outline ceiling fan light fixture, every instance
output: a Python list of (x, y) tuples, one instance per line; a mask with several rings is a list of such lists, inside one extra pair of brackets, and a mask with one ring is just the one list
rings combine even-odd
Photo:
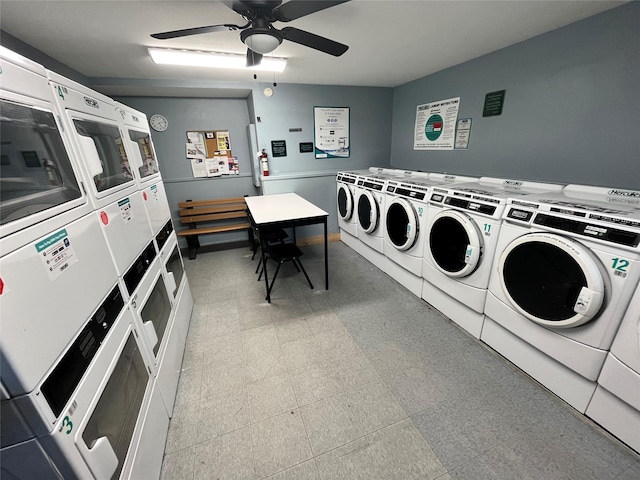
[(250, 70), (281, 72), (286, 68), (286, 59), (282, 58), (264, 57), (259, 65), (251, 67), (246, 67), (246, 56), (242, 55), (213, 52), (169, 49), (157, 48), (148, 48), (148, 52), (155, 64), (159, 64), (185, 66)]
[(241, 39), (246, 46), (253, 51), (264, 55), (272, 52), (281, 44), (283, 37), (273, 30), (252, 28), (254, 29), (245, 30), (241, 32)]

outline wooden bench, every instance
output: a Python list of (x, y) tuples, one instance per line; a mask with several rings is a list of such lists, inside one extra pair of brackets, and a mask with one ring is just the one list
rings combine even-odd
[[(250, 246), (252, 242), (252, 232), (246, 211), (246, 205), (244, 197), (229, 198), (206, 200), (187, 200), (178, 204), (181, 224), (190, 226), (187, 230), (178, 231), (177, 235), (186, 238), (190, 259), (195, 259), (200, 245), (198, 237), (200, 235), (230, 232), (244, 230), (248, 230)], [(240, 219), (237, 223), (231, 223), (227, 220)]]

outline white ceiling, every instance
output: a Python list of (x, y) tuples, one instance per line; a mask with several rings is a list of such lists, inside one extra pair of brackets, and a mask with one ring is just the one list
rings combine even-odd
[[(272, 55), (288, 58), (287, 70), (274, 78), (279, 83), (294, 83), (394, 87), (461, 63), (626, 3), (621, 1), (466, 0), (425, 0), (403, 1), (377, 0), (353, 0), (288, 23), (275, 23), (275, 27), (293, 26), (349, 45), (349, 50), (341, 57), (335, 57), (286, 41)], [(74, 1), (1, 0), (0, 5), (0, 29), (88, 77), (109, 78), (96, 83), (123, 83), (104, 92), (113, 95), (161, 95), (168, 92), (166, 86), (192, 82), (190, 86), (205, 90), (214, 82), (222, 82), (221, 89), (230, 82), (253, 82), (253, 72), (154, 65), (145, 48), (152, 46), (197, 50), (207, 50), (244, 54), (246, 50), (239, 37), (239, 31), (220, 32), (163, 41), (151, 38), (150, 34), (162, 31), (225, 23), (243, 24), (243, 19), (219, 1), (167, 1), (163, 0), (113, 1), (94, 0)], [(259, 73), (258, 81), (273, 82), (273, 73)]]

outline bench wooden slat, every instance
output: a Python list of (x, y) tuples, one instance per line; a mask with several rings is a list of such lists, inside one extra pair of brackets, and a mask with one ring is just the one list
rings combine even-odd
[(240, 224), (236, 224), (220, 226), (210, 227), (206, 227), (194, 229), (185, 230), (177, 232), (177, 236), (185, 236), (218, 233), (248, 229), (250, 227), (249, 223), (244, 223)]
[(244, 197), (233, 197), (235, 198), (218, 199), (206, 200), (202, 200), (179, 202), (178, 206), (179, 208), (200, 207), (204, 207), (214, 205), (224, 205), (238, 203), (246, 206)]
[(239, 212), (230, 212), (210, 214), (206, 215), (186, 216), (180, 219), (182, 224), (187, 224), (203, 222), (208, 222), (222, 220), (226, 219), (241, 218), (246, 218), (246, 214), (244, 210)]
[(228, 212), (245, 212), (246, 208), (246, 204), (241, 205), (226, 206), (210, 207), (204, 207), (181, 209), (178, 214), (182, 217), (187, 216), (193, 216), (196, 214), (208, 214)]
[[(186, 238), (190, 259), (195, 259), (200, 246), (199, 237), (201, 235), (247, 230), (249, 237), (249, 243), (253, 246), (253, 238), (250, 224), (247, 220), (246, 202), (244, 197), (227, 198), (178, 202), (180, 223), (192, 227), (178, 232), (177, 235)], [(224, 222), (231, 219), (242, 219), (240, 223)]]

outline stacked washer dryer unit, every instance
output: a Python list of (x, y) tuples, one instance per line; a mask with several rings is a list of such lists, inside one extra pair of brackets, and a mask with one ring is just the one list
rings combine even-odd
[(138, 417), (135, 412), (155, 408), (168, 419), (160, 396), (152, 394), (151, 364), (133, 334), (131, 311), (126, 307), (108, 245), (82, 177), (79, 159), (72, 154), (68, 128), (59, 125), (60, 117), (43, 67), (0, 47), (2, 122), (2, 158), (0, 225), (0, 308), (2, 312), (2, 334), (0, 338), (2, 439), (0, 466), (3, 478), (105, 478), (121, 472), (134, 472), (134, 455), (126, 455), (132, 445), (157, 436), (163, 418), (144, 433), (129, 427)]
[(508, 198), (550, 191), (560, 191), (563, 186), (522, 181), (483, 177), (478, 182), (447, 187), (434, 186), (430, 197), (427, 213), (424, 254), (422, 269), (422, 298), (475, 337), (479, 339), (484, 319), (484, 307), (490, 274), (504, 211)]
[[(158, 384), (168, 409), (169, 415), (172, 415), (177, 386), (193, 305), (193, 300), (174, 230), (168, 203), (149, 129), (146, 115), (120, 103), (115, 104), (120, 115), (122, 128), (125, 133), (124, 142), (127, 147), (132, 168), (136, 171), (146, 213), (154, 236), (163, 278), (158, 275), (158, 282), (166, 282), (168, 297), (161, 295), (162, 290), (156, 291), (155, 300), (161, 305), (165, 305), (167, 297), (172, 306), (166, 326), (161, 325), (165, 322), (156, 320), (156, 326), (149, 325), (150, 338), (157, 338), (157, 345), (149, 346), (158, 369)], [(164, 345), (160, 341), (163, 336), (158, 334), (160, 329), (166, 331)], [(127, 287), (136, 290), (134, 286)]]
[(596, 381), (640, 276), (640, 192), (616, 189), (570, 185), (561, 192), (510, 200), (504, 216), (485, 306), (485, 320), (481, 339), (583, 414), (596, 388)]
[[(129, 142), (121, 112), (117, 110), (113, 100), (52, 72), (47, 72), (64, 123), (72, 138), (72, 145), (81, 161), (85, 182), (95, 209), (94, 214), (99, 221), (118, 275), (126, 304), (133, 315), (133, 329), (140, 334), (144, 357), (149, 358), (152, 380), (136, 418), (132, 449), (116, 463), (125, 477), (135, 477), (141, 467), (160, 472), (162, 457), (161, 453), (167, 433), (168, 420), (172, 412), (184, 343), (170, 344), (175, 299), (172, 294), (176, 287), (164, 270), (152, 227), (167, 221), (162, 206), (154, 209), (146, 206), (144, 189), (160, 183), (161, 179), (153, 166), (136, 159), (140, 147)], [(145, 169), (152, 174), (143, 178), (138, 175)], [(178, 338), (186, 337), (186, 331), (175, 333)], [(144, 442), (139, 442), (139, 438), (147, 437), (150, 432), (154, 433)], [(158, 205), (162, 205), (163, 199), (159, 197)]]
[(337, 187), (337, 204), (338, 224), (340, 231), (341, 241), (359, 253), (360, 243), (356, 240), (357, 236), (356, 192), (356, 186), (359, 175), (369, 172), (365, 170), (360, 171), (344, 171), (338, 172), (336, 177)]
[(607, 356), (602, 370), (597, 381), (598, 385), (586, 411), (587, 415), (639, 453), (640, 453), (640, 284), (632, 299), (613, 342), (610, 352)]
[(419, 298), (422, 290), (422, 262), (423, 258), (426, 214), (432, 186), (458, 182), (470, 182), (475, 180), (471, 177), (464, 177), (442, 174), (424, 174), (414, 173), (408, 178), (389, 180), (386, 188), (383, 237), (384, 271)]
[(387, 182), (412, 179), (427, 179), (429, 174), (420, 172), (399, 171), (372, 167), (368, 173), (359, 177), (357, 182), (356, 197), (357, 195), (356, 210), (358, 226), (358, 239), (361, 243), (360, 252), (364, 257), (381, 270), (386, 271), (384, 248), (385, 222), (385, 207), (387, 186)]

